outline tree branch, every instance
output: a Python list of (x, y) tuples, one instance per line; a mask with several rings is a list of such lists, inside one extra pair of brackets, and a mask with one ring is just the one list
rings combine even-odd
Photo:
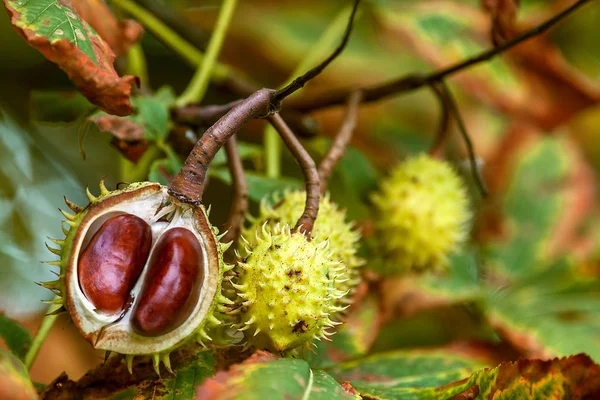
[(306, 197), (305, 208), (301, 216), (294, 227), (294, 231), (302, 232), (310, 241), (313, 227), (318, 214), (320, 195), (319, 175), (314, 161), (279, 114), (274, 114), (268, 117), (269, 121), (277, 131), (288, 148), (300, 165), (305, 178)]
[(351, 139), (357, 123), (359, 106), (362, 96), (361, 91), (356, 91), (351, 94), (347, 102), (348, 106), (339, 130), (335, 138), (327, 152), (319, 164), (318, 171), (320, 179), (321, 190), (321, 194), (325, 193), (329, 179), (334, 168), (344, 154), (345, 150)]
[(295, 79), (288, 85), (276, 92), (274, 98), (275, 102), (280, 102), (284, 99), (303, 87), (309, 81), (317, 76), (334, 60), (339, 56), (347, 44), (353, 27), (353, 23), (360, 0), (354, 0), (353, 8), (341, 42), (331, 55), (318, 65)]
[(224, 226), (227, 232), (220, 241), (226, 243), (232, 241), (234, 242), (238, 240), (248, 207), (248, 186), (244, 171), (244, 168), (238, 150), (236, 136), (234, 135), (229, 139), (225, 145), (225, 149), (227, 156), (228, 164), (232, 180), (232, 202), (228, 219)]
[(460, 132), (467, 148), (471, 166), (471, 170), (473, 178), (478, 187), (482, 197), (487, 196), (488, 192), (485, 183), (480, 174), (475, 155), (474, 149), (458, 107), (451, 93), (444, 81), (439, 83), (439, 87), (442, 92), (449, 110), (453, 115), (457, 123)]
[(527, 40), (547, 31), (563, 19), (592, 0), (579, 0), (571, 6), (543, 23), (496, 47), (485, 51), (476, 56), (460, 62), (438, 71), (427, 74), (411, 74), (380, 84), (366, 87), (341, 89), (324, 93), (293, 99), (288, 102), (288, 106), (302, 112), (309, 112), (328, 107), (344, 104), (352, 91), (359, 90), (363, 91), (363, 102), (373, 102), (392, 95), (417, 89), (440, 81), (453, 74), (485, 61), (489, 60)]
[(436, 95), (439, 101), (441, 112), (438, 132), (434, 141), (428, 153), (433, 157), (440, 158), (442, 154), (443, 148), (447, 140), (450, 126), (450, 108), (445, 91), (441, 88), (439, 82), (431, 85), (432, 90)]

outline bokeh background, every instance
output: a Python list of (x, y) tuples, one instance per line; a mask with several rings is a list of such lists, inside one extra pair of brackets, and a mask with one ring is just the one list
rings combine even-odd
[[(448, 278), (425, 282), (421, 277), (407, 277), (388, 283), (395, 295), (385, 300), (388, 320), (374, 346), (376, 350), (416, 346), (437, 346), (468, 339), (487, 341), (508, 359), (523, 354), (523, 333), (543, 338), (536, 328), (555, 336), (549, 347), (559, 353), (584, 351), (600, 343), (598, 278), (600, 274), (600, 213), (597, 190), (600, 167), (600, 29), (600, 3), (593, 2), (541, 38), (535, 39), (503, 56), (460, 73), (448, 79), (474, 143), (492, 195), (483, 202), (473, 189), (473, 202), (479, 210), (469, 254), (457, 256), (455, 274)], [(84, 205), (84, 186), (95, 188), (103, 176), (111, 186), (122, 180), (127, 163), (111, 144), (111, 135), (90, 125), (84, 142), (85, 160), (80, 155), (78, 137), (82, 121), (79, 113), (64, 117), (64, 106), (73, 98), (71, 94), (45, 101), (44, 93), (74, 91), (65, 74), (30, 47), (12, 30), (6, 12), (0, 14), (0, 311), (23, 322), (33, 335), (39, 325), (50, 293), (34, 283), (54, 279), (47, 267), (39, 262), (52, 258), (44, 244), (48, 237), (60, 237), (62, 196)], [(430, 71), (450, 64), (490, 47), (490, 17), (477, 0), (365, 1), (347, 50), (304, 91), (315, 93), (333, 88), (377, 83), (409, 73)], [(432, 92), (426, 88), (362, 106), (356, 136), (331, 185), (333, 198), (348, 209), (349, 215), (367, 227), (370, 215), (368, 193), (376, 188), (378, 178), (405, 156), (428, 150), (436, 133), (441, 108)], [(277, 87), (284, 83), (327, 28), (348, 6), (347, 1), (281, 0), (240, 1), (220, 59), (266, 87)], [(34, 381), (49, 382), (64, 370), (74, 379), (104, 359), (77, 334), (66, 317), (60, 317), (31, 372)], [(153, 89), (169, 84), (178, 94), (186, 86), (195, 69), (147, 32), (142, 41)], [(164, 5), (197, 31), (198, 42), (206, 41), (219, 8), (219, 1), (164, 1)], [(521, 30), (549, 18), (573, 2), (564, 0), (522, 0), (517, 20)], [(506, 294), (502, 288), (526, 286), (532, 271), (552, 271), (564, 255), (570, 260), (568, 280), (555, 271), (541, 276), (561, 276), (562, 286), (549, 281), (542, 296), (531, 296), (531, 290)], [(343, 110), (336, 108), (312, 113), (310, 119), (322, 136), (304, 142), (317, 157), (325, 147), (325, 140), (336, 132)], [(258, 121), (243, 131), (240, 138), (257, 149), (247, 166), (260, 176), (264, 169), (260, 148), (264, 125)], [(294, 162), (284, 151), (283, 181), (256, 183), (255, 191), (297, 184), (300, 174)], [(447, 147), (447, 157), (470, 178), (464, 146), (455, 130)], [(211, 178), (206, 203), (229, 204), (229, 185)], [(213, 88), (203, 102), (217, 105), (235, 99), (231, 94)], [(482, 292), (482, 280), (490, 292), (484, 318), (471, 294)], [(213, 222), (220, 225), (227, 216), (228, 207), (213, 207)], [(520, 308), (529, 310), (539, 310), (514, 320), (504, 317)], [(49, 122), (53, 103), (64, 122)], [(599, 362), (600, 353), (596, 350), (592, 356)], [(535, 318), (537, 328), (526, 324)]]

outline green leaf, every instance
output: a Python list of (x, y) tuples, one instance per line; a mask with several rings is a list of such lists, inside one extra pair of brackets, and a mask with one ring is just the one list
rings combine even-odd
[(0, 336), (4, 341), (6, 345), (19, 359), (23, 360), (31, 344), (31, 338), (29, 332), (23, 327), (15, 321), (1, 314), (0, 315)]
[(157, 160), (156, 160), (151, 164), (148, 176), (149, 181), (159, 182), (163, 185), (168, 186), (171, 178), (177, 174), (181, 170), (182, 164), (177, 157), (172, 154), (169, 157)]
[[(283, 177), (277, 178), (271, 178), (252, 172), (246, 172), (246, 177), (249, 188), (249, 197), (253, 200), (258, 202), (259, 201), (266, 196), (274, 192), (280, 192), (289, 188), (298, 188), (302, 187), (302, 183), (296, 179)], [(209, 169), (209, 175), (221, 180), (227, 184), (231, 184), (231, 179), (228, 169), (221, 167), (214, 167)]]
[(31, 91), (29, 107), (30, 107), (30, 115), (31, 119), (39, 121), (56, 122), (60, 121), (67, 122), (71, 122), (76, 120), (83, 115), (91, 110), (94, 106), (82, 95), (78, 92), (40, 91)]
[(198, 398), (213, 398), (259, 400), (269, 399), (276, 400), (292, 399), (305, 400), (323, 400), (356, 399), (360, 397), (350, 395), (328, 374), (321, 370), (311, 370), (309, 366), (305, 361), (297, 359), (277, 359), (273, 356), (264, 352), (259, 352), (244, 362), (234, 366), (227, 372), (218, 373), (215, 377), (204, 382), (198, 389)]
[(551, 137), (544, 137), (520, 157), (512, 180), (503, 200), (503, 215), (508, 219), (509, 241), (491, 247), (491, 255), (493, 260), (502, 271), (512, 274), (526, 274), (544, 268), (548, 255), (548, 243), (564, 207), (565, 197), (562, 185), (573, 164), (568, 152), (561, 140)]
[(568, 263), (563, 260), (558, 262), (544, 271), (521, 280), (518, 284), (508, 288), (490, 289), (487, 316), (491, 323), (505, 339), (523, 352), (533, 357), (564, 356), (585, 352), (595, 360), (600, 360), (600, 295), (600, 288), (597, 281), (575, 276)]
[(484, 296), (485, 292), (482, 281), (480, 281), (478, 274), (478, 262), (474, 250), (470, 248), (463, 248), (460, 252), (451, 254), (450, 259), (449, 268), (446, 274), (434, 274), (424, 275), (418, 279), (416, 286), (420, 289), (437, 298), (441, 298), (453, 303), (474, 301)]
[(329, 367), (336, 363), (353, 359), (366, 355), (370, 348), (379, 330), (379, 305), (376, 296), (367, 296), (356, 303), (349, 309), (348, 317), (332, 337), (330, 341), (318, 341), (315, 349), (306, 350), (305, 358), (313, 368), (322, 368)]
[(387, 353), (377, 354), (355, 361), (348, 362), (332, 368), (324, 369), (338, 381), (348, 381), (364, 397), (379, 399), (445, 399), (449, 396), (438, 395), (438, 387), (468, 377), (482, 365), (472, 360), (449, 353), (437, 351), (396, 351)]
[(26, 369), (20, 361), (10, 353), (0, 349), (0, 399), (23, 400), (34, 400), (38, 399), (37, 393), (29, 377)]
[[(262, 158), (263, 151), (263, 147), (258, 145), (237, 140), (238, 148), (239, 155), (242, 160), (251, 160), (255, 159)], [(215, 157), (211, 163), (212, 166), (217, 166), (227, 164), (227, 159), (225, 149), (221, 148), (217, 153)]]

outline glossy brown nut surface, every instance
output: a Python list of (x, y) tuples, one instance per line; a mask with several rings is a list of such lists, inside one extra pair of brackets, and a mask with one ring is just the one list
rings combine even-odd
[(137, 299), (137, 303), (133, 312), (132, 326), (137, 333), (148, 336), (158, 336), (169, 332), (181, 325), (191, 313), (198, 299), (203, 275), (203, 250), (195, 235), (190, 231), (184, 228), (173, 228), (164, 233), (155, 246), (144, 282), (143, 287)]
[(80, 288), (91, 303), (100, 311), (111, 314), (121, 311), (129, 299), (129, 293), (137, 281), (145, 265), (149, 255), (152, 243), (152, 234), (151, 227), (143, 220), (135, 215), (127, 214), (122, 214), (110, 218), (104, 222), (80, 255), (78, 262), (78, 275)]

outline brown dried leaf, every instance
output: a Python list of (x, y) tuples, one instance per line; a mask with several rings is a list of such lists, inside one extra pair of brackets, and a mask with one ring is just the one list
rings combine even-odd
[[(115, 56), (110, 48), (90, 27), (87, 23), (78, 16), (69, 0), (52, 1), (46, 0), (39, 3), (23, 3), (12, 0), (4, 0), (4, 4), (10, 16), (13, 27), (29, 44), (39, 50), (46, 58), (55, 63), (64, 71), (87, 99), (109, 114), (123, 116), (131, 114), (132, 108), (130, 101), (131, 90), (134, 84), (139, 85), (139, 79), (134, 76), (119, 77), (113, 66)], [(69, 30), (58, 29), (59, 26), (71, 26)]]
[(111, 142), (123, 155), (127, 159), (135, 163), (140, 159), (148, 147), (148, 143), (144, 138), (144, 128), (131, 119), (118, 117), (108, 115), (99, 115), (88, 119), (97, 125), (100, 130), (111, 133), (114, 136)]
[(143, 27), (135, 21), (131, 20), (118, 20), (105, 3), (101, 0), (72, 0), (74, 8), (77, 12), (87, 23), (91, 25), (100, 36), (111, 48), (117, 57), (124, 54), (136, 43), (140, 40), (144, 32)]

